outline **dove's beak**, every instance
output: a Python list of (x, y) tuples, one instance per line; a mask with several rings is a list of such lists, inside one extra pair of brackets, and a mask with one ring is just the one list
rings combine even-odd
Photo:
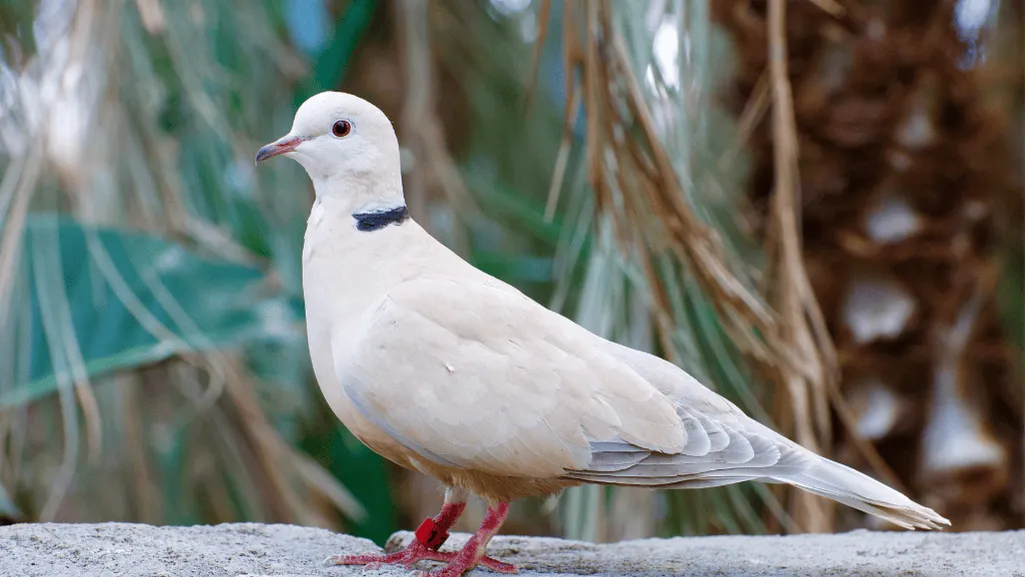
[(287, 135), (263, 147), (257, 152), (255, 161), (257, 164), (272, 157), (292, 152), (302, 143), (304, 139), (298, 136)]

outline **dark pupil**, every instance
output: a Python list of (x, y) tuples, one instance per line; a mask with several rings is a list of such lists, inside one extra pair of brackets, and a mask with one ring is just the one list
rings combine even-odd
[(350, 132), (351, 126), (349, 122), (343, 120), (341, 121), (337, 121), (333, 126), (333, 134), (338, 137), (342, 137), (347, 135)]

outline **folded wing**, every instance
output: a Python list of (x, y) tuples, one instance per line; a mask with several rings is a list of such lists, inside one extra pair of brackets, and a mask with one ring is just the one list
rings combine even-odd
[[(512, 476), (552, 478), (559, 476), (625, 484), (664, 484), (682, 481), (687, 476), (758, 467), (780, 462), (780, 451), (771, 441), (751, 435), (674, 401), (606, 349), (607, 342), (516, 292), (487, 283), (445, 277), (413, 280), (390, 291), (367, 313), (354, 354), (338, 355), (337, 369), (347, 394), (368, 418), (415, 453), (438, 464)], [(673, 455), (687, 455), (686, 463), (673, 461)]]

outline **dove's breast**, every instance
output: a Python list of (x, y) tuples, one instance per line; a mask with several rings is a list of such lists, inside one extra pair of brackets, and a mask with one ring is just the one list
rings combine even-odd
[(409, 462), (409, 451), (364, 417), (346, 394), (341, 383), (345, 376), (337, 374), (335, 368), (335, 354), (331, 347), (330, 334), (322, 330), (317, 321), (311, 319), (308, 323), (311, 359), (316, 377), (326, 401), (331, 409), (349, 431), (362, 442), (375, 452), (395, 463), (406, 468), (416, 468)]
[(409, 451), (364, 417), (345, 393), (342, 383), (346, 375), (338, 375), (335, 367), (347, 365), (344, 358), (355, 346), (361, 320), (366, 310), (380, 294), (408, 274), (389, 265), (388, 254), (400, 249), (401, 236), (416, 224), (409, 222), (372, 232), (357, 231), (349, 217), (316, 214), (316, 206), (308, 225), (303, 254), (303, 288), (307, 311), (319, 311), (314, 315), (307, 315), (307, 333), (311, 359), (316, 378), (328, 405), (351, 433), (375, 452), (403, 467), (413, 468), (408, 457)]

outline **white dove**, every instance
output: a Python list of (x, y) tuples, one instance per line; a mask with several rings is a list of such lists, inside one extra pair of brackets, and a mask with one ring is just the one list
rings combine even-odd
[[(605, 340), (465, 262), (410, 219), (404, 202), (398, 142), (390, 120), (373, 105), (351, 94), (323, 91), (300, 105), (290, 133), (259, 150), (257, 162), (282, 154), (299, 162), (313, 181), (316, 197), (308, 222), (303, 253), (303, 281), (310, 352), (315, 373), (326, 400), (345, 426), (368, 447), (396, 464), (438, 478), (447, 488), (443, 511), (422, 524), (408, 549), (387, 555), (336, 556), (327, 561), (338, 564), (412, 564), (424, 559), (448, 563), (428, 575), (455, 577), (477, 566), (513, 574), (516, 567), (485, 556), (485, 548), (503, 523), (512, 499), (551, 494), (583, 482), (671, 489), (717, 486), (751, 480), (794, 485), (911, 529), (950, 525), (944, 517), (861, 473), (813, 453), (745, 415), (738, 407), (701, 384), (685, 371), (661, 358)], [(472, 492), (489, 505), (479, 529), (459, 552), (437, 551)]]

